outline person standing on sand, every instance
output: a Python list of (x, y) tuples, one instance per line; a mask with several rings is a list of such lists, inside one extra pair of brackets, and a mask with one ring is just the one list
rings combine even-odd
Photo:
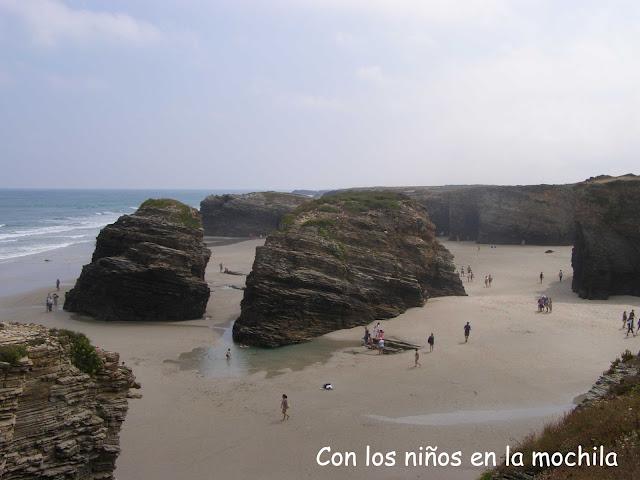
[(559, 281), (562, 282), (563, 276), (563, 272), (561, 269), (559, 272)]
[(489, 287), (488, 286), (488, 277), (486, 274), (484, 280), (485, 288)]
[(550, 297), (548, 300), (548, 312), (551, 313), (552, 313), (552, 300)]
[(228, 348), (225, 354), (226, 360), (229, 361), (230, 361), (231, 357), (231, 352), (230, 348)]
[(57, 311), (58, 306), (58, 302), (59, 296), (57, 293), (54, 293), (52, 296), (53, 306)]
[(466, 342), (467, 344), (471, 329), (470, 322), (467, 322), (465, 326), (464, 327), (465, 344)]
[(488, 284), (490, 288), (492, 285), (493, 278), (491, 274), (489, 274), (488, 277)]
[(540, 280), (540, 284), (544, 283), (543, 282), (544, 276), (543, 272), (540, 272), (539, 278)]
[(281, 405), (281, 409), (283, 416), (282, 421), (284, 421), (290, 418), (289, 414), (287, 412), (289, 408), (288, 398), (286, 394), (282, 395)]
[(60, 281), (58, 278), (56, 281), (56, 290), (59, 291), (60, 289)]
[(428, 341), (430, 352), (433, 352), (434, 347), (435, 339), (433, 332), (432, 332), (428, 338), (427, 343)]
[(419, 361), (419, 353), (418, 348), (415, 349), (414, 362), (414, 368), (415, 368), (422, 365), (421, 364)]
[(627, 321), (627, 330), (626, 337), (628, 337), (630, 333), (635, 336), (634, 331), (634, 320), (632, 316), (630, 314)]
[(219, 270), (221, 274), (223, 271), (223, 263), (220, 263), (219, 266)]
[(627, 314), (626, 309), (623, 313), (622, 320), (622, 328), (620, 329), (624, 329), (626, 327), (627, 323)]
[(373, 337), (374, 339), (378, 339), (380, 334), (380, 322), (378, 322), (375, 326), (373, 330)]

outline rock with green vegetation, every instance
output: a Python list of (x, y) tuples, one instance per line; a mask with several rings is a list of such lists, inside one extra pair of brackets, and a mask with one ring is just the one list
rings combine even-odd
[(93, 347), (85, 335), (64, 330), (50, 330), (43, 326), (34, 324), (0, 323), (0, 371), (3, 381), (0, 397), (0, 476), (3, 480), (56, 479), (113, 480), (116, 460), (120, 452), (119, 433), (127, 413), (131, 389), (140, 388), (130, 368), (121, 363), (118, 354)]
[(280, 229), (268, 236), (264, 246), (257, 248), (253, 269), (247, 280), (240, 316), (234, 324), (233, 335), (235, 340), (242, 343), (270, 347), (302, 342), (331, 331), (367, 324), (374, 320), (394, 317), (411, 307), (420, 306), (430, 297), (466, 294), (452, 263), (452, 255), (436, 240), (433, 227), (424, 208), (404, 195), (392, 192), (350, 192), (325, 196), (304, 204), (283, 218)]
[[(523, 466), (502, 465), (482, 475), (478, 480), (631, 480), (640, 478), (640, 423), (638, 413), (640, 409), (640, 357), (626, 350), (596, 382), (578, 406), (557, 421), (545, 426), (540, 433), (527, 437), (513, 450), (522, 454)], [(616, 467), (595, 465), (593, 461), (594, 446), (598, 454), (600, 445), (604, 447), (605, 455), (613, 451), (616, 455)], [(533, 452), (553, 454), (557, 452), (574, 465), (567, 465), (565, 461), (554, 467), (544, 456), (533, 465)], [(588, 463), (585, 458), (578, 464), (579, 455), (572, 455), (581, 448), (590, 455)]]
[(573, 209), (574, 203), (574, 185), (525, 185), (509, 186), (487, 185), (449, 185), (442, 186), (391, 187), (385, 190), (405, 194), (424, 206), (436, 227), (436, 233), (454, 240), (476, 241), (485, 244), (571, 245), (574, 235)]
[(611, 295), (629, 295), (640, 296), (640, 207), (640, 177), (632, 175), (617, 177), (604, 176), (593, 178), (577, 186), (576, 193), (576, 237), (572, 255), (573, 275), (572, 288), (580, 297), (590, 299), (606, 299)]
[(92, 316), (104, 320), (126, 321), (131, 320), (170, 321), (202, 318), (211, 292), (204, 279), (205, 269), (210, 257), (210, 251), (203, 242), (203, 233), (199, 214), (197, 210), (172, 199), (151, 199), (144, 202), (134, 214), (121, 216), (114, 224), (106, 226), (97, 237), (96, 246), (91, 263), (84, 266), (74, 288), (66, 294), (64, 309)]
[(254, 237), (263, 236), (277, 229), (283, 216), (304, 203), (312, 199), (308, 196), (289, 193), (271, 192), (256, 192), (247, 194), (231, 195), (212, 195), (205, 198), (201, 203), (200, 208), (205, 234), (213, 236), (240, 237)]

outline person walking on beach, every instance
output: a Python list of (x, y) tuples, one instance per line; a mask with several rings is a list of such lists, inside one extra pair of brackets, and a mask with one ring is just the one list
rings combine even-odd
[(46, 310), (47, 312), (51, 312), (52, 311), (53, 301), (51, 294), (48, 294), (46, 300)]
[(379, 355), (384, 353), (384, 331), (382, 330), (380, 330), (379, 338), (378, 343), (378, 353)]
[(490, 288), (492, 285), (493, 278), (491, 274), (489, 274), (488, 277), (488, 284)]
[(544, 283), (543, 282), (544, 276), (543, 272), (540, 272), (539, 278), (540, 280), (540, 284)]
[(288, 396), (285, 394), (282, 395), (281, 405), (281, 409), (283, 416), (282, 421), (284, 421), (290, 418), (289, 414), (287, 413), (289, 409)]
[(488, 277), (486, 274), (484, 280), (485, 288), (489, 287), (488, 286)]
[(626, 309), (623, 313), (622, 318), (622, 325), (621, 329), (624, 329), (626, 327), (627, 323), (627, 314)]
[(630, 332), (633, 336), (635, 336), (634, 329), (634, 319), (630, 314), (627, 321), (627, 330), (626, 337), (628, 337)]
[(471, 327), (469, 322), (468, 321), (464, 327), (464, 329), (465, 343), (469, 342), (468, 341), (469, 335), (470, 335)]
[(433, 352), (434, 347), (435, 339), (433, 332), (432, 332), (428, 338), (427, 342), (428, 342), (430, 352)]
[(220, 263), (219, 264), (219, 270), (221, 274), (223, 271), (224, 266), (222, 262)]
[[(628, 319), (628, 320), (631, 324), (631, 325), (632, 330), (635, 322), (635, 312), (633, 308), (629, 314)], [(636, 335), (635, 333), (634, 336)], [(638, 323), (640, 324), (640, 322)], [(640, 327), (640, 325), (638, 326)], [(640, 330), (640, 328), (638, 329)]]
[(415, 348), (414, 363), (414, 368), (421, 366), (421, 362), (420, 364), (419, 359), (420, 358), (418, 348)]
[(56, 281), (56, 290), (59, 291), (60, 289), (60, 281), (58, 278)]
[(231, 352), (230, 348), (228, 348), (225, 354), (226, 360), (229, 361), (230, 361), (231, 357)]
[(563, 272), (561, 269), (559, 272), (559, 281), (562, 282), (563, 276)]

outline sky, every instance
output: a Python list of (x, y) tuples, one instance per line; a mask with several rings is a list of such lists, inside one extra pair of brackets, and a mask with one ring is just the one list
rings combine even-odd
[(143, 0), (0, 0), (0, 187), (281, 189), (392, 185), (567, 183), (602, 174), (640, 173), (640, 2), (580, 0)]

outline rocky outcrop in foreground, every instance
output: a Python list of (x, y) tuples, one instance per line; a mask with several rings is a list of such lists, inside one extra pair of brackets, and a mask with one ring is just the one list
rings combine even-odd
[(211, 292), (204, 278), (205, 269), (210, 257), (210, 251), (203, 242), (203, 232), (198, 211), (175, 200), (146, 200), (134, 214), (121, 216), (114, 224), (106, 226), (97, 237), (96, 246), (91, 263), (84, 266), (74, 288), (67, 293), (64, 305), (65, 310), (89, 315), (104, 320), (127, 320), (170, 321), (202, 318)]
[(92, 348), (83, 335), (65, 331), (50, 330), (42, 326), (0, 323), (0, 371), (3, 379), (0, 391), (0, 477), (4, 480), (21, 480), (39, 478), (58, 480), (112, 480), (116, 460), (119, 454), (119, 433), (128, 409), (129, 389), (139, 387), (130, 369), (119, 363), (119, 354)]
[(287, 193), (271, 192), (256, 192), (239, 195), (212, 195), (205, 198), (201, 203), (200, 208), (205, 234), (213, 236), (249, 237), (254, 236), (262, 236), (277, 229), (283, 216), (302, 204), (311, 200), (308, 196)]
[(367, 324), (374, 320), (394, 317), (411, 307), (423, 305), (427, 298), (448, 295), (466, 295), (452, 264), (452, 255), (436, 241), (433, 227), (423, 207), (405, 196), (391, 192), (353, 192), (326, 196), (304, 205), (283, 219), (281, 229), (268, 236), (264, 246), (257, 248), (253, 270), (248, 277), (240, 316), (234, 324), (233, 339), (242, 343), (270, 347), (302, 342), (331, 331)]
[(640, 177), (631, 175), (620, 177), (598, 177), (580, 184), (576, 190), (576, 235), (572, 257), (573, 274), (572, 288), (580, 297), (590, 299), (606, 299), (611, 295), (640, 295)]

